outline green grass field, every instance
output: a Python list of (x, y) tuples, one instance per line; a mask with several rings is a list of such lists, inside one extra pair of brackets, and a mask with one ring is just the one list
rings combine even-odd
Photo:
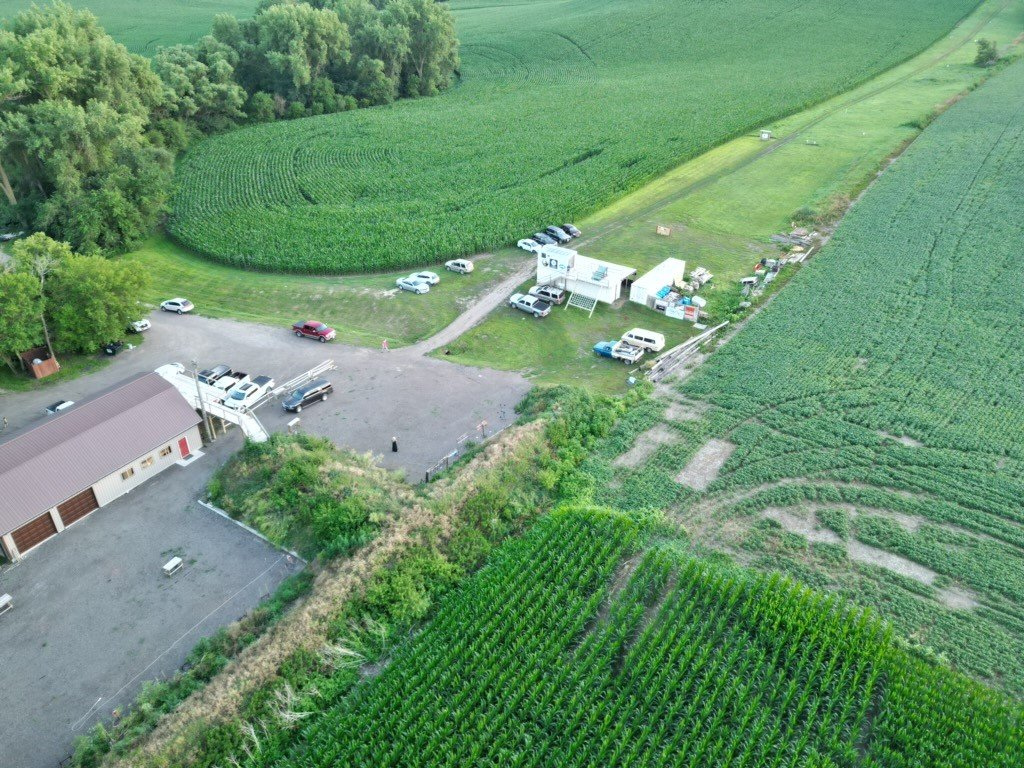
[[(854, 198), (875, 175), (888, 157), (914, 138), (935, 111), (975, 85), (985, 74), (972, 64), (977, 36), (989, 38), (1006, 48), (1024, 29), (1024, 1), (988, 0), (944, 39), (915, 58), (853, 90), (770, 126), (778, 140), (767, 144), (754, 137), (742, 137), (709, 151), (581, 222), (584, 236), (576, 247), (584, 254), (636, 267), (641, 273), (668, 257), (684, 258), (690, 267), (704, 266), (717, 276), (710, 289), (703, 290), (714, 324), (723, 319), (723, 311), (736, 301), (736, 285), (759, 258), (778, 254), (767, 238), (775, 232), (788, 231), (793, 214), (801, 208), (821, 209), (837, 196)], [(677, 322), (629, 304), (619, 311), (601, 304), (592, 319), (577, 310), (556, 313), (540, 324), (524, 324), (513, 310), (501, 310), (451, 345), (455, 359), (462, 363), (526, 371), (540, 383), (584, 383), (605, 392), (621, 391), (626, 381), (620, 364), (596, 358), (590, 349), (596, 341), (612, 338), (637, 325), (665, 333), (671, 346), (695, 333), (690, 324)], [(655, 234), (658, 224), (672, 227), (671, 238)]]
[[(592, 466), (600, 500), (627, 508), (671, 507), (694, 537), (761, 567), (788, 571), (807, 583), (833, 589), (876, 608), (912, 640), (935, 650), (975, 677), (1024, 697), (1024, 461), (1020, 424), (1024, 407), (1024, 353), (1016, 337), (1024, 299), (1014, 287), (1022, 276), (1023, 236), (1015, 215), (1024, 181), (1024, 109), (1018, 96), (1024, 86), (1024, 62), (1002, 72), (940, 117), (853, 208), (827, 247), (768, 306), (657, 408), (640, 414)], [(610, 461), (632, 447), (633, 461)]]
[[(210, 32), (213, 19), (218, 13), (227, 13), (240, 17), (250, 16), (257, 4), (257, 0), (70, 0), (69, 4), (78, 9), (87, 9), (95, 14), (104, 28), (114, 39), (123, 44), (131, 51), (146, 56), (152, 56), (159, 47), (194, 42)], [(0, 0), (0, 19), (5, 19), (36, 4), (44, 6), (43, 0)]]
[(845, 90), (927, 47), (976, 5), (970, 0), (906, 0), (896, 5), (880, 0), (858, 0), (840, 5), (822, 0), (769, 0), (711, 4), (694, 0), (536, 0), (480, 6), (473, 0), (451, 2), (462, 43), (462, 82), (441, 96), (379, 108), (244, 129), (201, 142), (181, 160), (168, 229), (193, 250), (232, 264), (256, 268), (313, 272), (366, 271), (433, 261), (442, 255), (471, 253), (505, 244), (549, 222), (577, 218), (610, 203), (678, 164), (732, 137)]
[(448, 325), (478, 297), (520, 267), (527, 255), (520, 251), (507, 251), (476, 260), (474, 272), (466, 276), (444, 271), (442, 266), (434, 266), (443, 279), (430, 293), (420, 296), (396, 290), (395, 279), (409, 271), (346, 277), (318, 277), (261, 273), (241, 270), (199, 258), (158, 234), (139, 250), (124, 257), (135, 261), (150, 274), (150, 285), (146, 299), (154, 305), (171, 296), (183, 295), (192, 300), (201, 314), (213, 317), (228, 317), (271, 325), (290, 325), (298, 319), (313, 318), (336, 327), (343, 342), (377, 347), (385, 337), (395, 346), (410, 344), (428, 337)]
[(923, 766), (1016, 768), (1022, 756), (1022, 713), (1014, 705), (976, 683), (908, 655), (876, 617), (777, 577), (759, 577), (688, 558), (670, 544), (644, 551), (641, 527), (625, 517), (598, 510), (553, 513), (522, 539), (506, 546), (491, 563), (445, 604), (429, 627), (399, 647), (381, 673), (335, 701), (328, 690), (298, 692), (292, 710), (308, 713), (292, 734), (272, 722), (269, 738), (239, 757), (238, 765), (319, 768), (342, 765), (376, 766), (665, 767), (864, 766), (868, 768)]

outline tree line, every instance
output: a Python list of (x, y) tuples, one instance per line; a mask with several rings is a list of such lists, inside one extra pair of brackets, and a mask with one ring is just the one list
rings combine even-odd
[(123, 261), (75, 253), (68, 244), (53, 240), (43, 233), (36, 233), (13, 244), (10, 254), (0, 270), (0, 357), (12, 372), (19, 370), (21, 353), (40, 345), (45, 346), (52, 357), (55, 351), (89, 353), (96, 352), (107, 342), (121, 338), (129, 324), (140, 317), (139, 297), (146, 287), (146, 274)]
[(0, 26), (0, 227), (43, 231), (84, 254), (121, 252), (138, 246), (154, 227), (172, 188), (174, 157), (197, 137), (244, 124), (330, 113), (391, 102), (399, 98), (434, 95), (451, 84), (460, 64), (451, 11), (434, 0), (262, 0), (251, 20), (225, 15), (216, 16), (211, 33), (195, 43), (160, 49), (152, 61), (132, 53), (105, 33), (93, 15), (60, 2), (19, 13)]

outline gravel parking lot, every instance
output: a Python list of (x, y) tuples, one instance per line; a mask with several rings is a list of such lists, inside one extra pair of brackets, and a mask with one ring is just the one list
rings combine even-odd
[[(422, 356), (418, 348), (403, 348), (389, 352), (296, 338), (288, 329), (189, 315), (180, 316), (156, 311), (151, 316), (153, 326), (139, 347), (121, 352), (106, 368), (72, 381), (28, 392), (4, 393), (0, 398), (0, 415), (8, 418), (11, 431), (43, 419), (45, 406), (62, 398), (77, 401), (137, 372), (153, 370), (164, 363), (198, 361), (201, 368), (223, 363), (253, 375), (268, 374), (280, 384), (326, 359), (333, 359), (339, 368), (326, 376), (335, 385), (335, 393), (327, 402), (306, 407), (301, 414), (301, 430), (329, 437), (338, 444), (378, 454), (383, 467), (405, 470), (412, 482), (421, 479), (425, 470), (454, 448), (461, 436), (480, 437), (476, 426), (486, 420), (490, 434), (514, 420), (514, 407), (531, 386), (520, 374), (466, 367)], [(294, 414), (286, 414), (277, 402), (269, 402), (256, 412), (268, 430), (283, 430)], [(391, 437), (398, 437), (399, 453), (391, 453)]]
[[(108, 506), (103, 507), (32, 551), (25, 559), (0, 571), (0, 591), (13, 595), (15, 608), (0, 618), (4, 704), (0, 708), (0, 764), (14, 768), (53, 767), (71, 752), (74, 739), (133, 699), (145, 681), (173, 675), (197, 641), (247, 613), (301, 565), (234, 523), (196, 505), (213, 470), (240, 446), (240, 438), (233, 434), (188, 467), (172, 467)], [(165, 577), (160, 567), (175, 555), (183, 558), (186, 567), (173, 577)]]
[[(241, 446), (242, 434), (234, 429), (204, 448), (206, 455), (191, 466), (172, 468), (40, 546), (19, 563), (0, 572), (0, 591), (14, 595), (16, 609), (0, 618), (5, 704), (0, 710), (0, 764), (14, 766), (52, 766), (69, 754), (74, 738), (133, 699), (143, 682), (174, 673), (197, 640), (245, 614), (298, 566), (245, 530), (196, 505), (213, 471)], [(43, 421), (45, 406), (60, 399), (79, 401), (130, 376), (172, 362), (198, 361), (201, 368), (223, 363), (253, 375), (268, 374), (280, 384), (330, 358), (338, 367), (326, 375), (336, 388), (329, 400), (303, 409), (300, 428), (361, 451), (372, 451), (386, 468), (405, 471), (412, 482), (465, 438), (479, 438), (478, 424), (486, 420), (490, 434), (514, 421), (514, 407), (531, 386), (518, 374), (463, 367), (423, 356), (424, 348), (406, 348), (388, 352), (296, 338), (288, 329), (156, 311), (151, 316), (153, 326), (139, 345), (116, 356), (106, 368), (77, 379), (25, 392), (0, 393), (0, 416), (8, 420), (7, 434)], [(294, 416), (273, 400), (256, 411), (269, 431), (282, 430)], [(168, 580), (159, 567), (176, 554), (186, 559), (185, 571)], [(391, 437), (398, 438), (399, 453), (391, 453)]]

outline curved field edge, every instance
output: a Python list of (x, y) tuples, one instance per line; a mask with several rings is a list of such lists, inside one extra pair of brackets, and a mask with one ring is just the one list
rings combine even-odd
[(965, 0), (946, 0), (942, 4), (903, 3), (895, 10), (877, 0), (861, 0), (840, 10), (822, 2), (796, 3), (788, 0), (724, 7), (653, 0), (638, 3), (578, 1), (474, 8), (455, 6), (464, 53), (463, 83), (434, 99), (247, 129), (204, 141), (182, 159), (169, 224), (172, 235), (201, 253), (247, 268), (313, 272), (366, 271), (426, 262), (439, 255), (469, 254), (528, 233), (546, 223), (575, 218), (602, 207), (688, 159), (740, 133), (848, 89), (926, 48), (977, 5)]
[[(1024, 397), (1024, 356), (1014, 338), (1024, 299), (1007, 287), (1021, 280), (1021, 233), (1013, 214), (1024, 180), (1024, 110), (1017, 95), (1024, 86), (1024, 63), (1017, 62), (939, 117), (852, 209), (830, 242), (769, 306), (679, 386), (666, 389), (661, 406), (642, 413), (589, 466), (599, 501), (627, 508), (669, 507), (695, 538), (759, 568), (781, 570), (873, 606), (910, 637), (973, 676), (1019, 696), (1024, 695), (1024, 578), (1024, 521), (1018, 503), (1024, 489), (1024, 450), (1019, 427)], [(668, 433), (634, 467), (613, 464), (655, 426)], [(725, 443), (729, 449), (721, 465), (702, 464), (701, 447)]]

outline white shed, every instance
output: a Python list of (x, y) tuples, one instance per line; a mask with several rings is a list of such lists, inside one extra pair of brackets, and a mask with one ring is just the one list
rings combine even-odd
[(682, 283), (684, 279), (686, 264), (684, 260), (669, 258), (658, 265), (638, 279), (632, 285), (630, 291), (630, 300), (651, 307), (659, 292), (666, 287), (671, 288)]
[(626, 280), (636, 274), (636, 269), (583, 256), (571, 249), (548, 245), (537, 251), (537, 283), (543, 285), (552, 285), (563, 289), (570, 293), (604, 303), (613, 303), (621, 297), (623, 286)]

